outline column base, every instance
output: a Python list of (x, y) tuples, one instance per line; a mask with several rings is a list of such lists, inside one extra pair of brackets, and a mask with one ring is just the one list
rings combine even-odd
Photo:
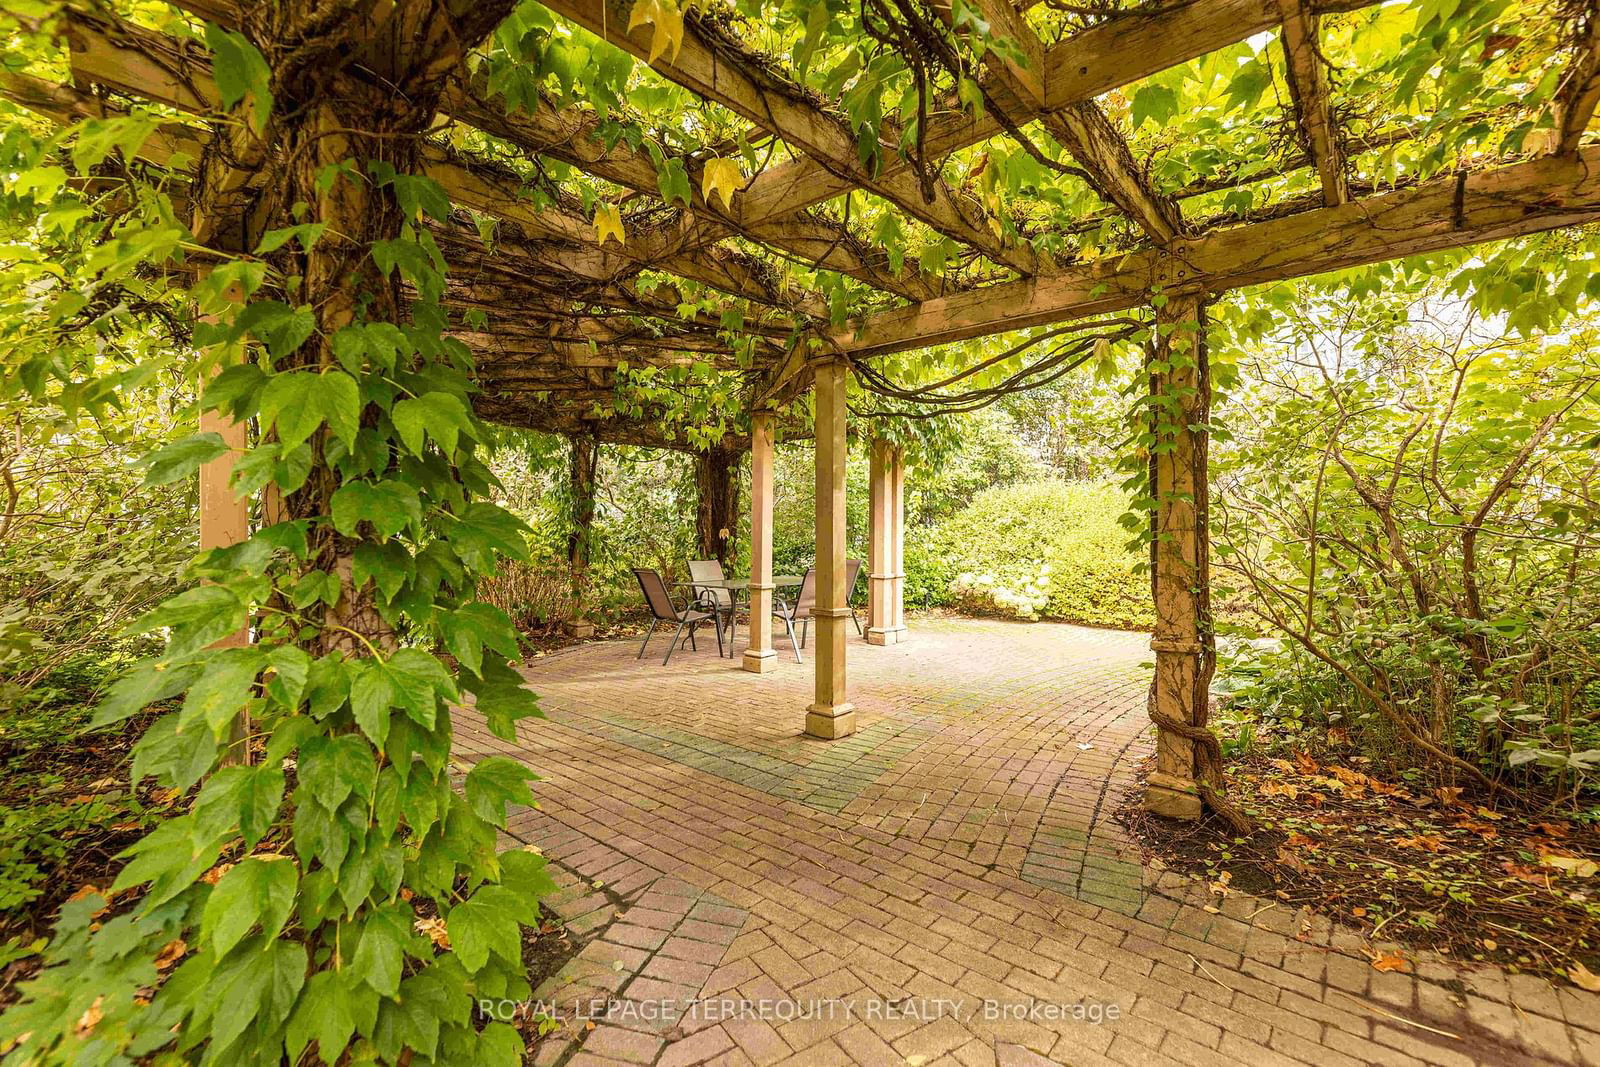
[(762, 650), (746, 649), (743, 654), (742, 666), (744, 670), (754, 673), (767, 673), (776, 669), (778, 659), (776, 651), (772, 649)]
[(846, 703), (834, 706), (812, 705), (807, 708), (805, 734), (815, 738), (829, 740), (842, 738), (853, 734), (856, 728), (853, 704)]
[(591, 622), (580, 620), (570, 620), (563, 623), (563, 630), (568, 636), (579, 639), (590, 639), (596, 634), (596, 626)]
[(881, 646), (897, 644), (904, 640), (907, 632), (906, 626), (881, 628), (868, 627), (865, 634), (865, 638), (868, 643)]
[(1150, 813), (1168, 818), (1185, 821), (1197, 821), (1202, 815), (1202, 803), (1193, 781), (1157, 772), (1149, 774), (1144, 799), (1144, 807)]

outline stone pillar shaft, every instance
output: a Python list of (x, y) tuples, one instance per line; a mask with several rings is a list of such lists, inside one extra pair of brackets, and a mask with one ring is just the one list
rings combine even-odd
[(844, 737), (855, 731), (855, 715), (846, 695), (846, 635), (852, 624), (846, 600), (846, 363), (839, 359), (817, 365), (815, 374), (816, 570), (816, 605), (812, 612), (817, 633), (813, 649), (815, 668), (815, 698), (806, 715), (806, 734), (825, 739)]
[(744, 670), (765, 674), (777, 664), (772, 644), (773, 570), (773, 545), (774, 469), (772, 413), (762, 409), (751, 414), (751, 535), (748, 644), (743, 656)]
[(902, 639), (905, 630), (903, 604), (904, 573), (903, 566), (903, 456), (899, 448), (887, 441), (874, 440), (872, 444), (870, 489), (871, 534), (869, 548), (869, 591), (867, 641), (880, 645), (893, 644)]

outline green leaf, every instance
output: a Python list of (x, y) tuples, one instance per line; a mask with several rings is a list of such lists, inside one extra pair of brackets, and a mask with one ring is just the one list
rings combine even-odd
[(510, 618), (500, 609), (482, 602), (471, 602), (454, 611), (442, 611), (438, 616), (446, 647), (474, 674), (480, 674), (484, 647), (492, 648), (508, 658), (516, 657), (519, 650), (516, 630)]
[(421, 455), (423, 451), (424, 433), (438, 445), (448, 459), (454, 455), (460, 434), (475, 436), (474, 422), (465, 405), (459, 397), (448, 393), (432, 391), (413, 399), (404, 399), (395, 404), (391, 413), (391, 418), (404, 445), (412, 454)]
[(293, 909), (299, 880), (298, 868), (292, 859), (282, 856), (252, 856), (235, 865), (220, 879), (207, 900), (201, 919), (201, 937), (218, 955), (224, 955), (259, 922), (267, 941), (277, 938)]
[(144, 485), (149, 486), (160, 486), (194, 475), (200, 466), (228, 454), (230, 447), (218, 433), (208, 432), (191, 436), (169, 444), (144, 457), (140, 462), (146, 469)]
[(207, 659), (204, 672), (189, 690), (183, 706), (179, 727), (180, 731), (205, 726), (221, 741), (226, 735), (230, 724), (244, 709), (252, 696), (257, 676), (265, 665), (265, 655), (259, 648), (251, 646), (219, 650)]
[(335, 492), (331, 500), (331, 512), (335, 529), (348, 536), (354, 536), (361, 522), (369, 522), (379, 537), (388, 537), (399, 533), (409, 525), (420, 525), (422, 516), (420, 498), (414, 486), (395, 480), (386, 480), (378, 483), (364, 482), (348, 483)]
[(324, 970), (313, 974), (307, 983), (286, 1029), (285, 1046), (291, 1063), (298, 1063), (307, 1045), (316, 1040), (322, 1062), (331, 1065), (339, 1061), (355, 1029), (355, 1023), (349, 991), (345, 984), (343, 971)]
[(1131, 120), (1135, 130), (1147, 121), (1155, 121), (1158, 125), (1176, 116), (1178, 109), (1177, 93), (1171, 88), (1163, 85), (1152, 84), (1141, 87), (1134, 96), (1131, 108)]
[(347, 448), (352, 448), (358, 431), (361, 408), (359, 389), (354, 379), (341, 371), (331, 370), (319, 374), (308, 371), (288, 371), (273, 376), (268, 382), (261, 396), (259, 415), (264, 428), (275, 426), (281, 441), (290, 447), (302, 443), (325, 421), (333, 433), (344, 442)]
[(346, 733), (333, 737), (312, 737), (302, 745), (298, 770), (300, 782), (323, 807), (334, 812), (352, 792), (364, 800), (371, 799), (376, 780), (377, 767), (367, 743), (358, 735)]
[(464, 787), (466, 798), (476, 814), (499, 828), (505, 828), (507, 805), (514, 804), (532, 807), (535, 799), (527, 783), (539, 776), (522, 764), (506, 757), (490, 757), (479, 761), (467, 774)]
[(263, 132), (273, 107), (273, 97), (270, 91), (271, 71), (261, 53), (241, 34), (207, 23), (205, 27), (205, 40), (212, 53), (212, 75), (224, 108), (231, 110), (241, 102), (247, 103), (252, 128), (259, 134)]
[(163, 627), (172, 629), (168, 650), (169, 655), (180, 656), (204, 647), (245, 628), (248, 623), (248, 608), (230, 588), (218, 585), (203, 585), (183, 592), (130, 624), (129, 633), (147, 633)]
[(521, 931), (516, 916), (523, 906), (510, 891), (494, 885), (481, 886), (473, 896), (452, 908), (447, 917), (447, 930), (454, 953), (468, 972), (477, 972), (486, 965), (491, 953), (512, 965), (521, 964)]

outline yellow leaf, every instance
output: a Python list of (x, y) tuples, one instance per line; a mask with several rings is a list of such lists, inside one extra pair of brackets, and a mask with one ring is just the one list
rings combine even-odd
[(669, 60), (676, 60), (681, 47), (684, 30), (684, 13), (675, 0), (637, 0), (632, 9), (628, 26), (629, 32), (649, 22), (653, 29), (650, 53), (647, 62), (654, 63), (661, 55), (670, 51)]
[(1576, 857), (1545, 853), (1540, 856), (1542, 865), (1560, 870), (1571, 876), (1582, 878), (1591, 877), (1600, 872), (1600, 866), (1593, 861)]
[(594, 221), (598, 242), (603, 247), (608, 237), (613, 237), (620, 244), (625, 242), (625, 233), (618, 205), (611, 203), (601, 202), (596, 205)]
[(1582, 963), (1575, 961), (1567, 969), (1567, 975), (1573, 983), (1586, 990), (1593, 992), (1600, 992), (1600, 977), (1589, 971)]
[(743, 178), (737, 158), (711, 158), (705, 162), (702, 175), (702, 196), (709, 205), (714, 195), (720, 196), (725, 209), (731, 209), (731, 198), (739, 190), (743, 183)]

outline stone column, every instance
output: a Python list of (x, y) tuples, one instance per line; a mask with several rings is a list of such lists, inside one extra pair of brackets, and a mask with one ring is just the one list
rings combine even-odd
[(760, 410), (751, 414), (751, 532), (748, 644), (743, 656), (743, 669), (757, 673), (766, 673), (776, 667), (776, 656), (772, 646), (773, 568), (773, 416), (770, 411)]
[(870, 490), (869, 595), (867, 639), (871, 644), (884, 645), (898, 643), (905, 628), (903, 621), (903, 461), (900, 449), (888, 441), (874, 440), (872, 444)]
[(815, 666), (815, 698), (806, 715), (806, 733), (814, 737), (833, 740), (855, 732), (855, 714), (846, 694), (846, 636), (851, 624), (846, 598), (846, 362), (832, 359), (815, 367), (816, 575), (816, 605), (813, 610), (816, 634), (813, 650)]
[(1200, 300), (1196, 297), (1173, 297), (1155, 311), (1158, 331), (1150, 377), (1154, 439), (1149, 472), (1156, 504), (1152, 550), (1152, 589), (1157, 619), (1151, 643), (1156, 662), (1149, 712), (1158, 725), (1156, 769), (1150, 776), (1144, 805), (1153, 813), (1180, 819), (1198, 819), (1202, 807), (1197, 788), (1196, 742), (1161, 724), (1161, 719), (1192, 726), (1205, 725), (1212, 663), (1208, 611), (1208, 536), (1204, 507), (1207, 479), (1207, 436), (1203, 426), (1208, 415), (1209, 391)]

